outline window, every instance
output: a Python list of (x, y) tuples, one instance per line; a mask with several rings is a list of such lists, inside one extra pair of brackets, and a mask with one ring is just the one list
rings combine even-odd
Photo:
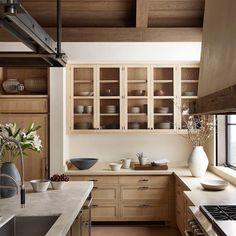
[(228, 166), (236, 169), (236, 115), (228, 115), (226, 118), (226, 163)]

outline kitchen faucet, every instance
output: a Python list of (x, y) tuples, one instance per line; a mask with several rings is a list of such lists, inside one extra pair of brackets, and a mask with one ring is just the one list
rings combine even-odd
[(21, 162), (21, 180), (20, 191), (21, 207), (24, 208), (25, 206), (25, 194), (24, 177), (24, 169), (23, 152), (19, 142), (15, 139), (14, 138), (10, 138), (2, 136), (1, 136), (3, 141), (2, 145), (0, 147), (0, 160), (4, 149), (4, 148), (7, 144), (12, 143), (16, 145), (19, 150), (20, 154)]

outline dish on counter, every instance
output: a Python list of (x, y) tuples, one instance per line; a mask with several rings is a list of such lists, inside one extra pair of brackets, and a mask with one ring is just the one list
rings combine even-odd
[(122, 163), (110, 163), (109, 165), (112, 171), (119, 171), (121, 169)]
[(50, 180), (44, 179), (34, 179), (36, 180), (31, 180), (30, 183), (31, 184), (34, 191), (35, 192), (43, 192), (47, 191), (48, 188), (50, 183)]
[(225, 180), (210, 179), (209, 180), (205, 180), (201, 182), (200, 183), (204, 189), (209, 190), (215, 190), (213, 191), (223, 190), (228, 186), (228, 182), (224, 181)]
[(82, 170), (89, 169), (99, 160), (96, 158), (74, 158), (70, 159), (70, 161), (77, 169)]

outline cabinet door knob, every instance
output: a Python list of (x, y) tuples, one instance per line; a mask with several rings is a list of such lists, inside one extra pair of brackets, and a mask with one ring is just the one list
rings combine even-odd
[(139, 189), (144, 190), (149, 189), (149, 187), (145, 187), (147, 186), (143, 187), (139, 187)]
[(91, 206), (94, 208), (97, 208), (99, 206), (95, 204)]
[(89, 181), (97, 182), (99, 180), (95, 179), (90, 179)]
[(140, 179), (140, 181), (145, 182), (150, 181), (147, 179)]

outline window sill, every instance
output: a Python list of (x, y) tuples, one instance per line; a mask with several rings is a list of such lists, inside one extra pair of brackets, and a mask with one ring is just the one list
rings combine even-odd
[(231, 169), (232, 168), (227, 167), (217, 166), (209, 166), (208, 170), (209, 169), (212, 172), (219, 176), (228, 181), (234, 185), (236, 185), (236, 171)]

